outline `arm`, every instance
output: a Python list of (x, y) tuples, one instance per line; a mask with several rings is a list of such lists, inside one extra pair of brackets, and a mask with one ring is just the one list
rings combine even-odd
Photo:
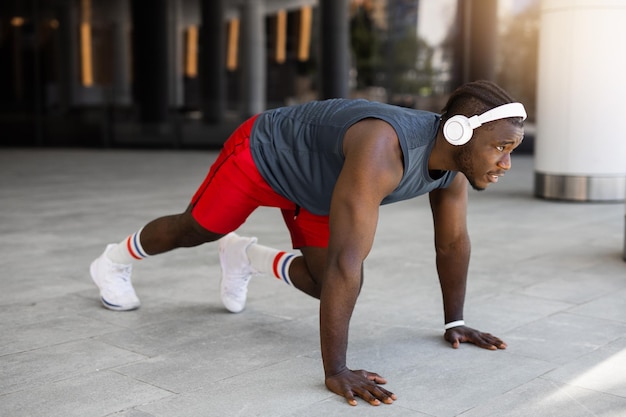
[[(443, 299), (445, 323), (463, 320), (463, 314), (466, 291), (466, 284), (471, 248), (466, 219), (467, 215), (467, 179), (459, 172), (450, 186), (445, 189), (434, 190), (429, 195), (434, 224), (436, 257), (436, 263)], [(483, 333), (465, 326), (461, 326), (447, 330), (444, 337), (456, 349), (461, 342), (470, 342), (487, 349), (494, 350), (498, 348), (504, 349), (507, 345), (499, 339), (487, 333)]]
[(326, 269), (320, 296), (320, 326), (321, 348), (327, 387), (332, 391), (347, 398), (351, 405), (356, 405), (355, 397), (359, 396), (373, 405), (392, 402), (396, 396), (376, 384), (387, 382), (376, 374), (364, 371), (353, 371), (347, 368), (346, 359), (349, 323), (360, 289), (362, 277), (362, 265), (372, 246), (377, 225), (380, 202), (399, 184), (403, 171), (401, 153), (395, 133), (387, 123), (376, 120), (365, 120), (349, 129), (344, 142), (345, 163), (333, 193), (330, 212), (330, 236)]
[(433, 216), (436, 257), (436, 264), (443, 296), (445, 323), (463, 319), (463, 314), (466, 286), (466, 281), (469, 263), (471, 246), (466, 223), (467, 201), (467, 182), (464, 176), (458, 173), (449, 188), (433, 190), (429, 195), (430, 203)]

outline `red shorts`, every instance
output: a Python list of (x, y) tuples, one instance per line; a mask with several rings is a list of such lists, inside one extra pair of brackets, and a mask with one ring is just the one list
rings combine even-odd
[(238, 127), (225, 143), (222, 150), (211, 167), (209, 172), (191, 200), (192, 214), (195, 220), (207, 230), (220, 234), (226, 234), (237, 229), (257, 207), (263, 206), (280, 208), (286, 225), (290, 232), (293, 248), (299, 248), (308, 246), (327, 247), (329, 236), (329, 227), (328, 216), (314, 215), (278, 194), (263, 179), (253, 161), (249, 145), (249, 137), (256, 115)]

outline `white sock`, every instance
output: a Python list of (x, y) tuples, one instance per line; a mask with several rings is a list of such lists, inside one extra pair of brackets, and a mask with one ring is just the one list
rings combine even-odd
[(149, 256), (142, 247), (140, 240), (140, 235), (143, 228), (137, 232), (130, 235), (116, 246), (106, 253), (106, 256), (113, 262), (119, 264), (130, 264), (135, 261), (143, 259)]
[(295, 254), (282, 251), (261, 245), (257, 244), (251, 244), (247, 249), (248, 256), (253, 269), (260, 273), (265, 273), (283, 281), (289, 285), (292, 285), (289, 275), (289, 267), (292, 261), (296, 258)]

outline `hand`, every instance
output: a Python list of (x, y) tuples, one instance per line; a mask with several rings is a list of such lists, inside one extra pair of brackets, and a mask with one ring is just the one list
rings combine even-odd
[(390, 404), (397, 399), (396, 395), (378, 385), (379, 384), (384, 384), (388, 381), (377, 374), (362, 370), (353, 371), (348, 368), (343, 371), (333, 376), (326, 377), (325, 383), (328, 389), (337, 394), (346, 398), (349, 404), (353, 406), (357, 406), (356, 395), (375, 406), (380, 405), (381, 401), (386, 404)]
[(479, 347), (490, 350), (505, 349), (508, 345), (500, 339), (488, 333), (484, 333), (474, 329), (464, 326), (459, 326), (447, 330), (444, 336), (445, 340), (451, 343), (453, 348), (458, 348), (460, 343), (472, 343)]

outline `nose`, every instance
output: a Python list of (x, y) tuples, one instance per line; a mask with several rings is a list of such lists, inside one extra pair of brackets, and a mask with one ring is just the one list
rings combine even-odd
[(504, 170), (508, 171), (511, 167), (511, 157), (510, 153), (506, 152), (505, 152), (502, 157), (498, 162), (498, 167)]

